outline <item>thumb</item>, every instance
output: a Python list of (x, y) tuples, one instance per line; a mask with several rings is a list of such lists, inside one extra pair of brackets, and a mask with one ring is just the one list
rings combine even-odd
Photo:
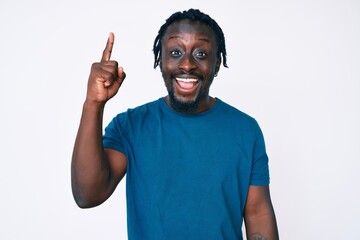
[(121, 86), (126, 75), (122, 67), (119, 67), (117, 71), (118, 71), (118, 75), (113, 83), (113, 84), (108, 87), (109, 95), (109, 99), (116, 95)]
[(126, 77), (126, 73), (124, 71), (123, 67), (119, 67), (118, 69), (118, 73), (116, 81), (121, 87), (121, 85), (125, 78)]

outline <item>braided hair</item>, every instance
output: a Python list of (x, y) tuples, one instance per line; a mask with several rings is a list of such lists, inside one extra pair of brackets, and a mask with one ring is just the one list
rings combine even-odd
[(228, 67), (227, 65), (225, 41), (225, 38), (222, 30), (215, 20), (208, 15), (202, 12), (197, 9), (191, 9), (181, 12), (177, 12), (171, 15), (161, 27), (155, 39), (153, 47), (154, 59), (154, 69), (158, 66), (160, 62), (161, 44), (161, 40), (169, 26), (173, 23), (181, 20), (188, 19), (201, 22), (206, 24), (212, 29), (215, 34), (218, 48), (217, 52), (217, 56), (219, 59), (222, 55), (223, 65), (224, 67)]

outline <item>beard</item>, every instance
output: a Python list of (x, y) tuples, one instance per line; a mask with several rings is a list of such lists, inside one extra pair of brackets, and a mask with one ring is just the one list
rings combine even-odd
[[(199, 108), (199, 106), (204, 94), (199, 91), (197, 95), (193, 99), (189, 100), (188, 99), (184, 99), (180, 96), (176, 96), (174, 88), (174, 83), (176, 76), (180, 76), (185, 74), (189, 74), (199, 79), (199, 81), (203, 81), (204, 77), (200, 74), (195, 72), (185, 73), (184, 71), (180, 70), (181, 71), (171, 73), (169, 77), (166, 76), (162, 70), (162, 75), (165, 82), (165, 85), (168, 91), (169, 101), (170, 99), (170, 105), (172, 109), (178, 112), (185, 113), (192, 113), (196, 112)], [(173, 79), (169, 81), (165, 79)]]
[(200, 98), (199, 95), (194, 99), (190, 101), (185, 101), (181, 99), (174, 94), (174, 91), (172, 87), (168, 92), (169, 97), (171, 106), (175, 111), (185, 113), (193, 113), (197, 111), (199, 107)]

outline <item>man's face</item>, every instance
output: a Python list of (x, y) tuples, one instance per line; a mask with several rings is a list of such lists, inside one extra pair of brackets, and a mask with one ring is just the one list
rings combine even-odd
[(209, 97), (209, 89), (215, 74), (219, 70), (221, 62), (220, 58), (217, 58), (217, 45), (215, 35), (210, 27), (198, 21), (184, 20), (173, 22), (169, 27), (161, 40), (162, 44), (160, 66), (165, 83), (169, 94), (166, 99), (168, 103), (175, 110), (185, 112), (199, 112), (207, 110), (211, 105), (211, 100)]

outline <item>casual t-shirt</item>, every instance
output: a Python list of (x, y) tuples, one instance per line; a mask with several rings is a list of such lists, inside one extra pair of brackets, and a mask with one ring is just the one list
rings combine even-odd
[(249, 185), (269, 185), (269, 178), (268, 159), (265, 148), (264, 139), (260, 128), (255, 119), (218, 99), (213, 107), (205, 112), (194, 114), (184, 114), (173, 111), (162, 98), (157, 100), (127, 111), (116, 116), (106, 128), (103, 140), (104, 147), (114, 149), (125, 154), (127, 159), (126, 185), (128, 228), (128, 238), (132, 240), (136, 239), (143, 240), (155, 239), (159, 240), (194, 239), (199, 240), (242, 239), (241, 231), (244, 208), (247, 196)]

